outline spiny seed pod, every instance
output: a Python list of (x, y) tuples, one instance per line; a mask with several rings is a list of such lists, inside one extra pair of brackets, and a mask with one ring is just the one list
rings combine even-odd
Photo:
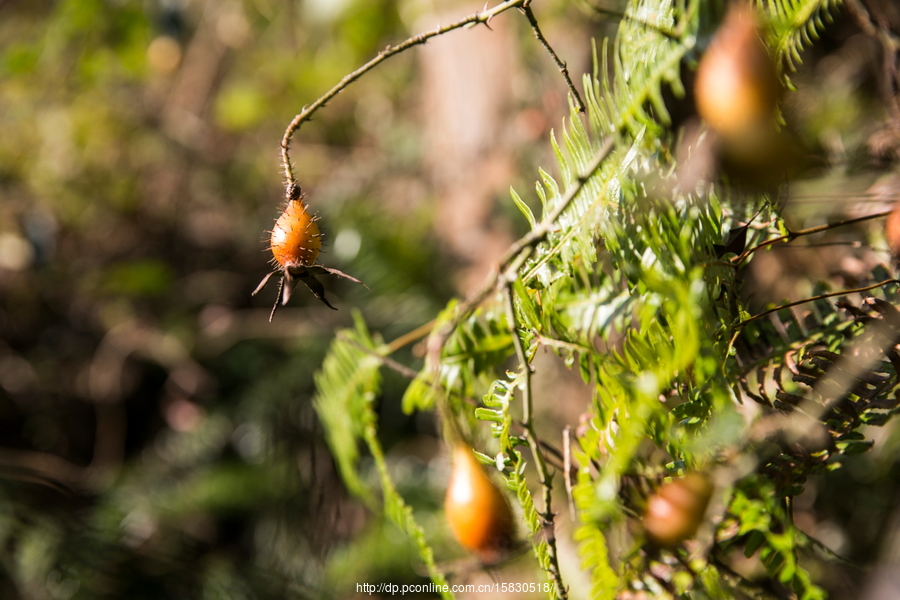
[(317, 218), (311, 215), (305, 202), (303, 193), (299, 185), (290, 182), (286, 190), (286, 206), (271, 232), (270, 244), (275, 270), (264, 277), (252, 295), (255, 295), (264, 288), (273, 275), (281, 274), (278, 294), (269, 317), (270, 323), (279, 305), (287, 305), (296, 278), (302, 281), (316, 297), (333, 310), (338, 310), (326, 300), (323, 285), (315, 278), (316, 274), (331, 274), (364, 285), (358, 280), (336, 269), (314, 264), (322, 247), (320, 230), (316, 222)]
[(452, 472), (445, 500), (446, 519), (453, 535), (462, 546), (478, 555), (483, 563), (492, 564), (502, 559), (513, 546), (514, 525), (512, 512), (506, 498), (490, 479), (476, 459), (471, 448), (460, 442), (454, 445), (452, 452)]
[(747, 2), (735, 2), (730, 8), (724, 20), (701, 60), (696, 76), (695, 91), (697, 111), (706, 123), (725, 138), (752, 135), (761, 127), (772, 129), (775, 123), (775, 113), (781, 90), (774, 65), (761, 39), (762, 31), (756, 10)]
[(706, 476), (696, 473), (690, 473), (683, 478), (663, 484), (649, 500), (644, 518), (644, 528), (650, 541), (660, 547), (673, 547), (694, 536), (703, 520), (712, 492), (712, 485)]
[(270, 246), (273, 256), (273, 264), (284, 269), (307, 267), (313, 265), (321, 249), (321, 236), (316, 217), (311, 215), (302, 197), (295, 200), (290, 200), (275, 225), (271, 233)]

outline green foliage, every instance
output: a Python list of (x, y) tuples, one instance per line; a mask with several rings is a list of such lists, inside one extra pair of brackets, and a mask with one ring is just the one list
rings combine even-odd
[(380, 383), (379, 369), (380, 361), (375, 351), (375, 346), (357, 315), (357, 331), (345, 334), (347, 339), (339, 339), (333, 344), (315, 380), (318, 393), (314, 403), (316, 410), (326, 429), (329, 445), (344, 479), (351, 491), (364, 500), (371, 501), (371, 496), (358, 475), (357, 464), (359, 455), (358, 444), (362, 440), (375, 417), (370, 405), (375, 399)]
[[(483, 311), (478, 311), (457, 326), (441, 351), (439, 364), (433, 369), (426, 367), (407, 389), (402, 404), (405, 412), (432, 408), (438, 398), (451, 394), (456, 399), (468, 398), (476, 394), (478, 385), (488, 383), (497, 366), (511, 353), (511, 342), (509, 332), (504, 320), (495, 309)], [(436, 320), (434, 327), (438, 330), (450, 323), (458, 309), (458, 302), (452, 301)]]
[[(443, 574), (457, 552), (439, 509), (444, 483), (436, 430), (472, 444), (483, 463), (497, 466), (522, 519), (512, 573), (533, 572), (551, 584), (550, 597), (629, 598), (824, 598), (837, 553), (808, 533), (813, 514), (846, 537), (872, 561), (894, 509), (900, 374), (898, 288), (889, 271), (867, 260), (841, 283), (803, 280), (814, 300), (790, 308), (756, 301), (752, 268), (766, 249), (802, 246), (790, 226), (812, 209), (785, 210), (785, 188), (762, 191), (733, 177), (714, 150), (700, 179), (687, 178), (711, 133), (694, 128), (688, 85), (727, 3), (717, 0), (627, 0), (614, 37), (595, 44), (593, 73), (581, 79), (586, 112), (571, 111), (547, 141), (532, 197), (511, 187), (509, 211), (529, 233), (510, 247), (489, 289), (472, 302), (448, 298), (455, 265), (434, 244), (433, 176), (416, 173), (426, 142), (411, 119), (413, 60), (393, 59), (348, 87), (294, 137), (292, 156), (313, 209), (321, 211), (328, 261), (366, 280), (372, 291), (329, 280), (342, 312), (305, 304), (301, 293), (268, 325), (269, 301), (248, 296), (264, 262), (261, 238), (281, 197), (274, 154), (285, 124), (300, 107), (421, 21), (417, 2), (149, 2), (60, 1), (4, 3), (0, 14), (0, 396), (0, 598), (278, 598), (347, 596), (349, 581), (464, 583), (473, 561)], [(767, 43), (785, 83), (841, 8), (839, 0), (757, 0), (768, 21)], [(692, 538), (660, 549), (647, 540), (642, 523), (664, 484), (699, 471), (713, 486), (713, 500)], [(856, 177), (863, 167), (844, 161), (864, 151), (835, 143), (835, 129), (852, 122), (860, 146), (882, 116), (847, 95), (807, 132), (834, 153), (825, 164)], [(828, 57), (849, 74), (833, 94), (873, 88), (850, 45)], [(517, 135), (538, 101), (551, 112), (555, 97), (544, 83), (508, 103)], [(535, 43), (526, 26), (489, 34)], [(564, 11), (583, 30), (600, 31), (580, 11)], [(150, 51), (156, 41), (168, 42), (168, 66)], [(859, 243), (866, 230), (858, 226), (841, 241)], [(552, 13), (557, 3), (535, 3), (534, 11)], [(558, 364), (572, 372), (547, 382)], [(868, 288), (841, 296), (837, 285)], [(550, 14), (545, 35), (561, 32)], [(361, 307), (349, 325), (348, 305)]]
[[(583, 519), (573, 537), (579, 545), (579, 555), (582, 561), (581, 567), (591, 575), (591, 597), (604, 600), (614, 598), (621, 585), (621, 578), (611, 564), (605, 534), (606, 522), (595, 519)], [(579, 510), (583, 512), (596, 510), (598, 500), (610, 504), (614, 502), (615, 487), (598, 489), (590, 473), (588, 466), (582, 466), (578, 474), (578, 483), (573, 490), (573, 497)], [(592, 434), (588, 439), (596, 445), (599, 441), (598, 436)]]
[[(377, 507), (371, 490), (366, 488), (358, 472), (358, 443), (363, 439), (372, 456), (381, 483), (384, 515), (414, 541), (433, 582), (443, 588), (448, 583), (435, 563), (433, 552), (426, 539), (425, 532), (416, 521), (412, 510), (398, 492), (391, 477), (377, 433), (377, 415), (372, 405), (376, 397), (381, 380), (379, 370), (381, 365), (379, 344), (371, 338), (360, 315), (355, 314), (356, 329), (340, 331), (315, 379), (318, 392), (315, 402), (316, 410), (328, 433), (328, 443), (349, 489), (372, 508)], [(448, 594), (441, 597), (453, 597)]]
[(790, 85), (789, 73), (795, 71), (801, 61), (801, 51), (815, 43), (821, 33), (833, 19), (833, 15), (842, 4), (842, 0), (761, 0), (771, 23), (768, 43), (774, 52), (776, 64), (782, 71), (782, 78)]
[[(592, 598), (612, 598), (624, 590), (649, 590), (667, 597), (693, 590), (713, 598), (729, 598), (749, 582), (725, 576), (713, 557), (734, 546), (759, 559), (771, 579), (807, 600), (825, 597), (801, 559), (813, 544), (793, 523), (786, 499), (802, 494), (807, 477), (836, 468), (839, 461), (872, 448), (861, 428), (867, 423), (883, 425), (897, 408), (887, 395), (897, 382), (893, 350), (856, 371), (846, 386), (828, 395), (829, 374), (846, 367), (841, 355), (851, 341), (873, 335), (862, 325), (896, 313), (891, 302), (872, 301), (866, 308), (820, 301), (810, 305), (816, 316), (800, 324), (789, 310), (757, 321), (743, 304), (740, 252), (728, 245), (729, 230), (756, 217), (784, 224), (767, 195), (734, 196), (726, 185), (684, 190), (679, 186), (666, 93), (683, 97), (682, 66), (698, 38), (703, 2), (631, 1), (613, 44), (604, 41), (594, 76), (584, 78), (587, 113), (583, 118), (574, 107), (561, 132), (551, 137), (561, 181), (541, 169), (536, 189), (543, 211), (538, 219), (514, 189), (510, 195), (539, 242), (530, 242), (508, 263), (519, 267), (513, 280), (498, 279), (497, 294), (474, 308), (452, 303), (436, 321), (433, 339), (445, 342), (406, 391), (404, 410), (425, 410), (445, 402), (447, 418), (472, 426), (471, 417), (488, 425), (501, 450), (498, 459), (521, 506), (538, 565), (552, 581), (560, 582), (555, 549), (541, 533), (550, 496), (544, 461), (532, 439), (531, 406), (553, 392), (532, 387), (530, 370), (538, 350), (549, 349), (578, 371), (591, 392), (590, 416), (572, 449), (578, 477), (572, 494), (578, 511), (577, 540), (582, 568), (590, 574)], [(688, 471), (705, 472), (729, 498), (719, 533), (708, 533), (707, 551), (689, 568), (684, 548), (648, 549), (639, 533), (611, 551), (608, 536), (646, 508), (649, 495), (662, 480)], [(773, 25), (770, 41), (780, 64), (795, 69), (801, 48), (813, 44), (837, 3), (796, 1), (765, 4)], [(795, 406), (821, 408), (827, 448), (799, 450), (778, 440), (764, 442), (748, 431), (736, 404), (744, 399), (762, 404), (763, 418), (786, 423)], [(609, 137), (614, 147), (596, 171), (587, 171)], [(651, 574), (651, 562), (663, 561), (672, 572), (666, 578)], [(534, 489), (542, 490), (546, 509), (536, 509)], [(533, 470), (528, 470), (521, 448), (530, 446)], [(520, 402), (525, 422), (518, 423), (512, 414)], [(481, 396), (483, 406), (472, 407), (462, 400)], [(764, 233), (750, 233), (754, 244), (766, 240)], [(513, 309), (502, 318), (504, 296)], [(501, 371), (514, 358), (517, 367)], [(756, 391), (747, 375), (755, 375)]]

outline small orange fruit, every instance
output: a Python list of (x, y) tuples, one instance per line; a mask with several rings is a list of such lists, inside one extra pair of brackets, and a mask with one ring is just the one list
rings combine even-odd
[(777, 110), (783, 89), (774, 64), (763, 42), (764, 32), (757, 10), (746, 0), (733, 2), (701, 61), (696, 74), (694, 89), (697, 112), (713, 132), (714, 151), (722, 171), (733, 182), (752, 189), (766, 189), (780, 184), (804, 167), (804, 151), (798, 140), (788, 130), (778, 131)]
[(313, 265), (321, 249), (321, 235), (315, 218), (310, 213), (307, 206), (301, 197), (295, 200), (289, 200), (282, 214), (278, 219), (271, 233), (270, 248), (273, 254), (273, 262), (285, 269), (301, 267), (307, 267)]
[(477, 554), (483, 563), (490, 564), (499, 561), (512, 547), (514, 528), (513, 515), (508, 501), (487, 475), (476, 459), (471, 448), (461, 442), (454, 445), (452, 452), (452, 472), (445, 500), (446, 518), (452, 533), (459, 543), (468, 550)]
[(660, 547), (673, 547), (694, 536), (703, 520), (712, 492), (712, 485), (706, 476), (696, 473), (690, 473), (683, 478), (663, 484), (649, 500), (644, 518), (644, 527), (649, 540)]
[(255, 295), (264, 288), (272, 276), (281, 274), (278, 294), (269, 317), (270, 323), (279, 305), (287, 305), (296, 279), (302, 281), (314, 295), (331, 309), (336, 310), (325, 297), (324, 286), (315, 278), (316, 274), (329, 274), (345, 278), (362, 285), (360, 281), (336, 269), (314, 264), (322, 247), (320, 230), (316, 222), (317, 218), (310, 213), (304, 201), (304, 195), (299, 185), (291, 182), (286, 189), (286, 205), (282, 214), (277, 220), (270, 236), (270, 248), (276, 270), (265, 276), (251, 295)]
[(696, 76), (695, 85), (696, 108), (699, 114), (710, 127), (726, 139), (748, 136), (752, 139), (759, 135), (759, 127), (770, 131), (775, 126), (775, 113), (781, 89), (773, 63), (763, 43), (757, 12), (748, 2), (736, 2), (731, 6), (724, 20), (701, 60)]

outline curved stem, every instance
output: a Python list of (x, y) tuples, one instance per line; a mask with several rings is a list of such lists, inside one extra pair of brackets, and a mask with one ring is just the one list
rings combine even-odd
[(741, 254), (732, 258), (730, 263), (738, 265), (755, 252), (759, 250), (775, 244), (785, 242), (790, 242), (799, 237), (816, 233), (856, 223), (883, 217), (888, 215), (893, 211), (885, 211), (856, 218), (844, 220), (797, 231), (790, 231), (786, 234), (763, 242), (745, 251)]
[(866, 287), (839, 291), (819, 295), (781, 305), (754, 315), (738, 324), (738, 329), (751, 322), (756, 320), (764, 316), (787, 308), (831, 297), (863, 292), (878, 288), (892, 283), (896, 283), (900, 284), (900, 280), (892, 278)]
[(432, 38), (462, 27), (480, 24), (488, 25), (490, 20), (495, 16), (512, 8), (522, 6), (526, 0), (508, 0), (492, 8), (475, 13), (459, 21), (414, 36), (397, 45), (389, 45), (372, 59), (356, 70), (347, 75), (337, 84), (294, 117), (287, 127), (281, 142), (282, 163), (288, 185), (294, 184), (295, 180), (289, 154), (289, 148), (292, 135), (304, 122), (309, 120), (316, 111), (326, 105), (330, 100), (363, 75), (385, 60), (414, 46), (423, 44)]

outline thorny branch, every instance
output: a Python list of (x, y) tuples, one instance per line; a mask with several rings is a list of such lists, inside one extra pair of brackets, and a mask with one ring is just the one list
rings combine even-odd
[(806, 235), (810, 235), (824, 231), (848, 225), (875, 219), (889, 215), (891, 211), (886, 211), (849, 219), (796, 231), (790, 231), (786, 234), (778, 237), (767, 240), (747, 250), (731, 259), (732, 265), (739, 265), (749, 256), (759, 250), (780, 243), (787, 243)]
[(451, 24), (421, 33), (395, 45), (389, 45), (374, 58), (356, 70), (343, 77), (336, 85), (293, 118), (285, 131), (281, 144), (282, 164), (288, 185), (295, 183), (295, 178), (289, 152), (291, 138), (304, 122), (309, 121), (317, 110), (325, 106), (334, 97), (366, 73), (389, 58), (412, 47), (424, 44), (430, 39), (457, 29), (482, 24), (490, 27), (490, 19), (514, 7), (520, 8), (528, 20), (536, 37), (554, 61), (564, 78), (580, 113), (585, 113), (585, 107), (581, 97), (570, 76), (565, 62), (560, 59), (541, 32), (538, 22), (531, 8), (531, 0), (508, 0), (490, 9), (483, 10)]
[(304, 122), (309, 121), (315, 112), (326, 105), (334, 97), (363, 75), (387, 59), (412, 47), (426, 43), (429, 39), (463, 27), (481, 24), (489, 25), (490, 20), (495, 16), (515, 7), (521, 7), (528, 0), (508, 0), (490, 9), (481, 11), (453, 23), (416, 35), (396, 45), (389, 45), (374, 58), (356, 70), (347, 75), (337, 84), (292, 119), (285, 132), (281, 144), (282, 162), (285, 175), (288, 185), (295, 183), (295, 179), (289, 155), (289, 147), (292, 136)]
[(579, 113), (584, 114), (586, 110), (580, 95), (575, 86), (571, 78), (567, 68), (567, 64), (561, 60), (541, 32), (538, 22), (531, 7), (532, 0), (525, 0), (522, 4), (521, 9), (530, 23), (535, 36), (555, 62), (566, 82), (576, 104)]

